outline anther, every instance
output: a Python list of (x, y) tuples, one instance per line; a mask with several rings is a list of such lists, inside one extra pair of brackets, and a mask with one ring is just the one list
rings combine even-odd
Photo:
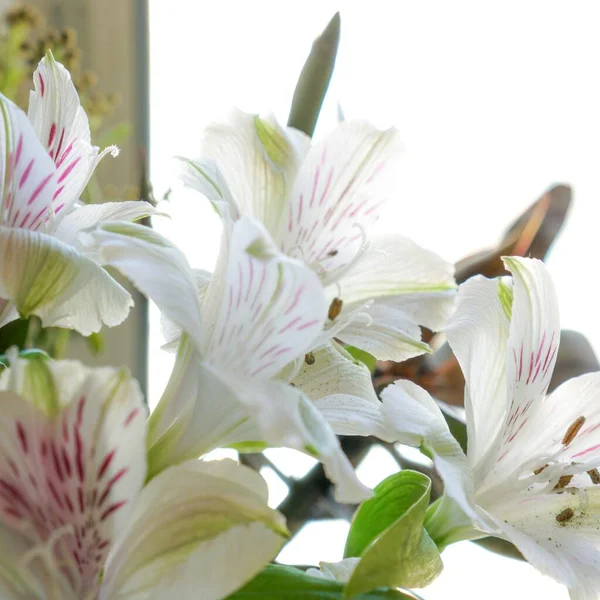
[(534, 475), (537, 475), (541, 473), (542, 471), (548, 467), (548, 464), (546, 463), (541, 467), (533, 471)]
[(336, 297), (332, 301), (328, 311), (328, 316), (329, 320), (333, 321), (338, 317), (342, 310), (343, 302), (340, 298)]
[(560, 477), (557, 483), (554, 487), (553, 489), (556, 490), (564, 488), (570, 483), (573, 477), (573, 475), (565, 475)]
[(562, 511), (556, 515), (556, 521), (559, 523), (565, 523), (569, 521), (573, 518), (574, 514), (574, 510), (571, 508), (567, 508)]
[(310, 352), (305, 355), (305, 363), (310, 366), (314, 364), (316, 359), (315, 358), (314, 354), (311, 352)]
[(600, 484), (600, 474), (598, 470), (599, 469), (593, 468), (595, 469), (588, 470), (587, 473), (591, 480), (593, 484), (597, 485)]
[(568, 446), (574, 439), (581, 429), (586, 420), (585, 416), (580, 416), (571, 424), (567, 430), (563, 438), (562, 443), (564, 446)]
[(330, 250), (327, 254), (328, 257), (333, 257), (337, 255), (338, 254), (338, 250), (336, 249)]

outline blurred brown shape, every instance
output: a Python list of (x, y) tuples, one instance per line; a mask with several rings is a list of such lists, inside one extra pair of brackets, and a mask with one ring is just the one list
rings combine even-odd
[[(494, 248), (478, 252), (459, 261), (456, 266), (456, 279), (459, 284), (478, 273), (490, 278), (508, 274), (500, 258), (505, 255), (526, 256), (544, 259), (563, 225), (571, 203), (571, 189), (564, 185), (557, 185), (550, 189), (524, 212), (508, 229), (499, 244)], [(435, 354), (417, 357), (403, 363), (386, 362), (379, 363), (374, 382), (377, 389), (381, 389), (396, 379), (402, 378), (414, 381), (440, 400), (454, 406), (463, 406), (464, 380), (461, 370), (448, 345), (444, 344)], [(555, 370), (550, 386), (550, 391), (567, 379), (591, 371), (600, 370), (600, 366), (587, 339), (581, 333), (563, 330)], [(423, 337), (435, 345), (439, 335), (429, 335)]]

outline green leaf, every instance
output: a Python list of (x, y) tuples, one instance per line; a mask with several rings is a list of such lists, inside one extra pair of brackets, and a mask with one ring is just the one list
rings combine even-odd
[(432, 581), (443, 569), (438, 549), (425, 530), (423, 524), (430, 496), (431, 482), (424, 474), (408, 470), (404, 470), (387, 478), (374, 489), (375, 496), (361, 505), (354, 517), (345, 548), (345, 557), (360, 556), (361, 560), (354, 571), (346, 587), (344, 598), (354, 598), (358, 594), (380, 587), (423, 587)]
[(314, 42), (310, 53), (305, 63), (297, 83), (294, 93), (288, 122), (288, 126), (301, 130), (309, 136), (313, 135), (325, 95), (327, 91), (334, 67), (339, 44), (341, 23), (339, 13), (336, 13), (323, 32)]
[(376, 365), (377, 359), (367, 352), (353, 346), (345, 346), (346, 351), (354, 358), (362, 363), (373, 373)]
[[(269, 565), (256, 577), (226, 600), (343, 600), (343, 584), (331, 580), (307, 575), (302, 571), (292, 567)], [(355, 596), (356, 600), (413, 600), (415, 596), (395, 590), (381, 590)]]

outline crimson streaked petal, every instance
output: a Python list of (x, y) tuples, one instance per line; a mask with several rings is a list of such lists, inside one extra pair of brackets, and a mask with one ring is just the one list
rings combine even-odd
[(92, 146), (88, 120), (68, 71), (59, 63), (54, 60), (52, 53), (48, 50), (45, 57), (41, 59), (33, 77), (34, 89), (30, 94), (28, 115), (38, 137), (57, 167), (57, 184), (52, 199), (55, 213), (60, 216), (66, 214), (79, 197), (100, 159), (109, 151), (116, 155), (116, 148), (110, 148), (100, 153), (98, 147)]
[(111, 545), (126, 523), (145, 478), (145, 409), (137, 383), (124, 372), (106, 368), (92, 370), (72, 361), (50, 362), (38, 358), (29, 360), (17, 359), (11, 361), (11, 368), (4, 372), (0, 383), (3, 411), (0, 446), (0, 520), (6, 525), (28, 536), (33, 545), (47, 542), (55, 534), (61, 540), (54, 545), (55, 560), (79, 597), (96, 587), (99, 573)]
[(394, 192), (388, 175), (395, 175), (394, 164), (401, 148), (398, 132), (394, 130), (380, 131), (368, 123), (360, 121), (349, 121), (341, 124), (321, 142), (312, 147), (301, 167), (287, 206), (287, 212), (277, 238), (285, 252), (297, 257), (314, 266), (326, 282), (333, 281), (348, 268), (363, 245), (365, 234), (376, 221), (385, 202)]
[(301, 263), (285, 256), (278, 252), (264, 227), (252, 219), (246, 217), (239, 220), (233, 227), (225, 273), (215, 273), (215, 285), (209, 285), (204, 299), (203, 310), (207, 314), (218, 314), (207, 344), (205, 356), (215, 367), (247, 377), (269, 378), (279, 372), (286, 364), (304, 354), (322, 330), (327, 308), (323, 289), (316, 275)]
[(37, 230), (43, 228), (52, 215), (51, 203), (57, 188), (57, 175), (55, 166), (44, 150), (25, 114), (9, 100), (0, 93), (0, 225)]

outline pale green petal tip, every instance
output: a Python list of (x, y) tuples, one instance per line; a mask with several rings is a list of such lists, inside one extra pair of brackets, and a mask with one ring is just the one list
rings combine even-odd
[(509, 321), (511, 320), (512, 312), (513, 296), (513, 292), (512, 287), (500, 279), (498, 281), (498, 295), (501, 305), (506, 316)]
[(284, 171), (290, 168), (294, 161), (294, 153), (293, 148), (282, 129), (278, 126), (276, 122), (264, 119), (257, 115), (254, 118), (254, 126), (258, 139), (268, 158), (278, 169)]

